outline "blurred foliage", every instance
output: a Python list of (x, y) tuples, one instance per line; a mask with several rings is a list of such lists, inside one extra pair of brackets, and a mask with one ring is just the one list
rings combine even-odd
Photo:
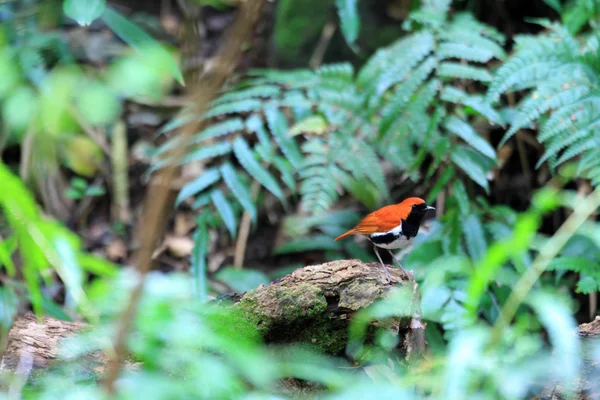
[[(27, 138), (35, 142), (43, 140), (44, 146), (32, 146), (31, 158), (22, 161), (25, 165), (47, 159), (49, 163), (56, 163), (57, 153), (66, 166), (81, 176), (92, 177), (98, 172), (104, 156), (99, 144), (108, 140), (107, 133), (120, 116), (123, 102), (129, 99), (143, 97), (159, 99), (171, 89), (173, 78), (183, 84), (183, 79), (175, 57), (159, 43), (100, 0), (85, 1), (64, 0), (64, 12), (81, 24), (88, 25), (98, 17), (135, 51), (125, 48), (121, 55), (114, 58), (106, 68), (93, 70), (78, 62), (67, 38), (61, 34), (59, 22), (63, 17), (56, 1), (46, 0), (39, 2), (22, 1), (6, 2), (0, 5), (2, 20), (0, 28), (0, 73), (3, 77), (0, 89), (2, 128), (0, 132), (0, 151), (6, 147), (19, 144)], [(52, 21), (47, 14), (57, 19), (53, 25), (47, 26)], [(41, 170), (41, 174), (48, 174), (48, 170)], [(59, 151), (49, 151), (50, 147)]]
[[(553, 378), (568, 392), (579, 377), (583, 357), (600, 363), (600, 349), (582, 350), (574, 316), (581, 308), (571, 293), (596, 293), (600, 287), (600, 226), (595, 219), (597, 192), (584, 199), (581, 193), (555, 187), (567, 180), (598, 182), (596, 103), (598, 61), (597, 6), (589, 0), (545, 1), (561, 15), (561, 22), (540, 21), (547, 30), (536, 36), (515, 36), (515, 50), (506, 60), (504, 35), (467, 14), (453, 12), (450, 0), (425, 0), (405, 18), (403, 36), (377, 51), (356, 69), (351, 63), (327, 64), (315, 70), (260, 70), (235, 80), (201, 117), (211, 123), (189, 143), (183, 164), (202, 164), (202, 174), (183, 187), (176, 202), (189, 204), (198, 214), (190, 273), (150, 273), (128, 345), (131, 361), (142, 362), (137, 369), (125, 369), (117, 385), (117, 398), (156, 398), (257, 399), (294, 397), (282, 382), (291, 377), (312, 383), (303, 395), (333, 399), (374, 398), (433, 399), (528, 399)], [(257, 329), (232, 308), (207, 302), (217, 291), (209, 279), (209, 258), (215, 231), (236, 238), (244, 213), (256, 228), (267, 204), (278, 204), (286, 210), (274, 254), (281, 256), (320, 251), (330, 260), (350, 255), (365, 260), (373, 257), (356, 242), (333, 242), (333, 238), (358, 221), (358, 212), (337, 207), (342, 196), (371, 210), (395, 199), (393, 188), (411, 181), (431, 204), (439, 199), (444, 211), (401, 257), (419, 284), (428, 352), (410, 366), (397, 355), (398, 338), (377, 326), (389, 316), (416, 317), (412, 289), (398, 288), (383, 300), (357, 312), (352, 319), (345, 359), (334, 359), (295, 347), (265, 347)], [(32, 2), (3, 2), (0, 60), (3, 144), (19, 144), (29, 136), (52, 142), (62, 151), (66, 165), (82, 176), (93, 176), (103, 153), (89, 136), (90, 129), (110, 131), (128, 98), (160, 99), (181, 79), (176, 56), (102, 1), (64, 1), (62, 11), (79, 23), (88, 24), (98, 17), (129, 46), (101, 71), (81, 67), (49, 18), (44, 24), (22, 10)], [(22, 391), (23, 398), (108, 398), (92, 372), (84, 372), (85, 356), (97, 350), (109, 351), (117, 317), (127, 303), (136, 275), (83, 251), (80, 237), (40, 212), (32, 195), (14, 173), (0, 163), (0, 206), (10, 234), (0, 237), (0, 260), (3, 282), (0, 292), (0, 322), (4, 339), (21, 302), (62, 319), (81, 314), (91, 323), (90, 329), (64, 342), (57, 367), (32, 374)], [(555, 170), (577, 163), (533, 196), (526, 210), (519, 212), (488, 197), (499, 162), (493, 143), (510, 141), (522, 129), (535, 129), (545, 152), (537, 165)], [(330, 1), (308, 13), (310, 2), (279, 2), (275, 42), (288, 50), (316, 40), (323, 27), (335, 15), (347, 45), (360, 54), (363, 34), (373, 28), (362, 17), (362, 1)], [(225, 267), (211, 277), (239, 293), (269, 282), (272, 276), (258, 271)], [(180, 141), (170, 137), (153, 154), (152, 172), (171, 161), (164, 156)], [(76, 177), (68, 195), (77, 198), (100, 194), (99, 189)], [(55, 281), (55, 273), (66, 286), (65, 308), (53, 302), (46, 289)], [(542, 233), (544, 221), (559, 210), (569, 217), (559, 232)], [(161, 130), (165, 136), (187, 122), (183, 111)], [(5, 376), (1, 386), (15, 390), (22, 384), (20, 376)], [(544, 259), (546, 249), (558, 242), (553, 259)], [(502, 96), (507, 92), (524, 98), (518, 104)], [(503, 125), (509, 127), (503, 138), (493, 136)], [(374, 341), (366, 340), (368, 330), (375, 330)], [(540, 275), (527, 287), (532, 271)], [(98, 277), (88, 283), (87, 273)], [(298, 18), (294, 26), (285, 18)]]

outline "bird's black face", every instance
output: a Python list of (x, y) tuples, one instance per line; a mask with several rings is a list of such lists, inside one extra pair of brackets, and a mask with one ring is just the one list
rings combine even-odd
[(406, 220), (401, 220), (403, 234), (408, 238), (416, 236), (419, 230), (420, 224), (427, 211), (436, 209), (434, 207), (428, 206), (424, 203), (412, 205), (411, 210)]
[(419, 221), (424, 217), (427, 211), (431, 210), (435, 210), (435, 208), (427, 205), (426, 203), (422, 203), (418, 204), (413, 204), (409, 216), (410, 219), (411, 217), (416, 220), (418, 218)]

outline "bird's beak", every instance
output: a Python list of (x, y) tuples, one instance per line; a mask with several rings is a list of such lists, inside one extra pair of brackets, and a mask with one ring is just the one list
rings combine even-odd
[(433, 211), (437, 210), (436, 209), (436, 208), (431, 206), (427, 206), (426, 209), (426, 211), (432, 210)]

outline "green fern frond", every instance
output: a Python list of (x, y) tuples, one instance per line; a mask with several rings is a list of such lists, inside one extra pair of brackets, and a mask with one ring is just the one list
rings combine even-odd
[(517, 116), (511, 125), (511, 127), (507, 132), (501, 141), (501, 145), (509, 139), (520, 129), (530, 124), (549, 111), (571, 104), (589, 94), (590, 90), (589, 86), (578, 86), (570, 87), (561, 91), (551, 85), (540, 90), (540, 93), (530, 97), (524, 101)]
[(490, 159), (496, 159), (496, 154), (491, 145), (480, 136), (478, 134), (468, 123), (454, 116), (450, 116), (444, 123), (444, 128), (459, 137), (476, 150)]
[[(545, 152), (537, 163), (538, 167), (547, 161), (553, 171), (562, 164), (576, 157), (588, 160), (585, 155), (597, 149), (600, 123), (600, 105), (597, 94), (600, 87), (600, 58), (597, 53), (590, 52), (560, 24), (545, 24), (551, 31), (538, 36), (521, 36), (517, 38), (517, 52), (497, 72), (487, 96), (488, 100), (495, 102), (502, 93), (515, 90), (534, 89), (517, 107), (518, 112), (501, 142), (502, 144), (521, 128), (541, 121), (538, 139), (545, 147)], [(585, 172), (586, 167), (583, 162), (579, 164), (578, 173)]]
[(218, 181), (221, 177), (220, 171), (214, 167), (203, 172), (199, 177), (183, 186), (178, 195), (174, 204), (178, 205), (187, 198), (198, 195), (198, 194)]
[(190, 151), (182, 157), (179, 163), (181, 165), (197, 161), (215, 158), (229, 153), (232, 149), (231, 143), (227, 142), (219, 142), (209, 145), (202, 145), (194, 150)]
[(211, 192), (211, 199), (214, 206), (217, 210), (222, 220), (230, 233), (231, 237), (235, 237), (237, 230), (237, 219), (232, 207), (221, 190), (216, 189)]
[(474, 18), (472, 14), (464, 12), (455, 14), (451, 29), (460, 29), (463, 31), (487, 37), (491, 39), (502, 46), (505, 42), (505, 36), (493, 27), (480, 22)]
[(354, 82), (354, 69), (351, 63), (339, 63), (337, 64), (333, 64), (321, 66), (316, 72), (317, 76), (321, 77), (321, 82), (330, 85), (335, 82), (339, 85), (343, 86), (352, 85)]
[(481, 63), (485, 63), (489, 61), (494, 57), (494, 53), (490, 50), (486, 48), (473, 45), (467, 43), (455, 42), (446, 42), (440, 44), (436, 52), (436, 54), (439, 60), (450, 59), (459, 59)]
[(289, 134), (289, 126), (286, 118), (279, 110), (279, 109), (273, 106), (268, 106), (265, 110), (265, 114), (269, 128), (280, 148), (283, 153), (293, 166), (297, 168), (302, 163), (302, 156), (293, 138)]
[[(433, 51), (434, 45), (434, 38), (430, 31), (424, 31), (401, 39), (397, 41), (390, 46), (378, 50), (361, 69), (357, 78), (356, 83), (359, 88), (367, 88), (371, 86), (373, 82), (378, 82), (380, 76), (390, 70), (390, 67), (397, 68), (395, 74), (389, 73), (390, 76), (402, 76), (427, 55)], [(394, 63), (401, 55), (402, 57), (402, 63)]]
[(225, 103), (219, 104), (209, 109), (203, 116), (205, 118), (209, 118), (223, 115), (245, 113), (253, 111), (258, 111), (262, 109), (263, 103), (258, 99), (254, 99), (243, 99)]
[(454, 62), (441, 62), (437, 70), (437, 77), (444, 77), (454, 79), (458, 78), (474, 80), (485, 82), (489, 82), (492, 80), (492, 76), (486, 69)]
[(239, 131), (243, 130), (245, 126), (244, 121), (240, 118), (232, 118), (221, 122), (213, 124), (208, 127), (194, 136), (191, 143), (199, 143), (205, 140), (219, 138), (217, 137), (223, 136)]
[(381, 121), (379, 127), (380, 132), (385, 135), (397, 119), (411, 99), (419, 87), (428, 77), (435, 67), (436, 62), (434, 57), (429, 57), (401, 84), (398, 86), (388, 102), (382, 109)]
[(439, 33), (441, 40), (450, 42), (461, 43), (477, 50), (491, 55), (491, 57), (502, 60), (507, 56), (501, 45), (494, 40), (477, 34), (472, 31), (467, 29), (459, 23), (455, 22), (450, 25), (447, 29), (443, 30)]
[(470, 95), (461, 90), (451, 86), (445, 86), (440, 96), (442, 100), (450, 103), (463, 105), (471, 108), (491, 122), (504, 127), (505, 122), (502, 116), (480, 95)]
[(283, 193), (276, 179), (269, 173), (267, 169), (260, 164), (253, 154), (249, 145), (241, 136), (238, 136), (233, 143), (232, 149), (237, 159), (247, 172), (264, 187), (283, 202), (285, 202)]
[[(561, 156), (557, 161), (552, 164), (552, 167), (555, 168), (559, 165), (573, 158), (582, 154), (586, 151), (597, 151), (600, 147), (600, 131), (597, 127), (593, 132), (585, 131), (587, 137), (585, 137), (581, 140), (573, 143)], [(600, 121), (596, 121), (596, 125), (600, 125)]]
[(247, 99), (256, 98), (274, 98), (281, 94), (281, 89), (279, 86), (266, 84), (267, 85), (259, 85), (250, 87), (245, 89), (227, 92), (223, 94), (214, 101), (210, 103), (210, 108), (220, 104)]
[(257, 214), (256, 207), (248, 189), (245, 185), (243, 185), (239, 179), (236, 171), (230, 163), (225, 163), (219, 168), (224, 181), (235, 197), (235, 198), (249, 214), (253, 222), (256, 222), (256, 218)]

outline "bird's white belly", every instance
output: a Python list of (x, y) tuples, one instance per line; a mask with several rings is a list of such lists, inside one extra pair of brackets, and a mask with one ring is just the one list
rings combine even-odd
[(386, 249), (397, 249), (405, 247), (409, 244), (410, 240), (405, 237), (407, 236), (401, 236), (389, 243), (383, 243), (375, 244), (379, 247)]
[(371, 241), (378, 247), (385, 249), (395, 249), (402, 248), (408, 245), (410, 240), (406, 236), (402, 234), (402, 229), (401, 225), (400, 225), (389, 231), (385, 232), (380, 232), (372, 233), (370, 236)]

